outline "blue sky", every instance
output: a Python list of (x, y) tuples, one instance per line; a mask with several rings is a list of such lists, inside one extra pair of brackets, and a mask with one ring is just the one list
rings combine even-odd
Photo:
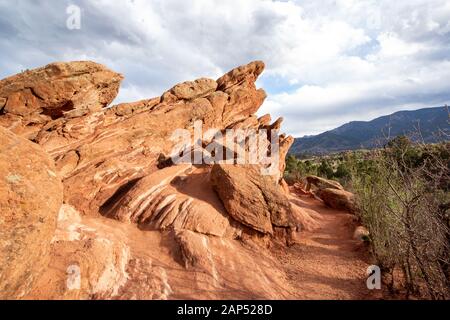
[[(396, 1), (354, 0), (267, 1), (261, 0), (195, 0), (191, 1), (173, 0), (91, 0), (69, 1), (37, 0), (0, 0), (0, 78), (56, 61), (91, 60), (102, 63), (126, 77), (116, 102), (127, 102), (159, 95), (176, 83), (205, 76), (215, 78), (234, 67), (255, 60), (265, 60), (266, 71), (257, 83), (270, 94), (260, 112), (285, 117), (283, 130), (295, 136), (319, 133), (353, 120), (366, 120), (400, 110), (442, 105), (450, 102), (450, 0), (400, 0)], [(81, 7), (81, 30), (69, 30), (66, 26), (67, 15), (66, 10), (71, 3)]]

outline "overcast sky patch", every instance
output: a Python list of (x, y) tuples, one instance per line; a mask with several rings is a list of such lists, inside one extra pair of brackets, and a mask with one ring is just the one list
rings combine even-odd
[[(174, 0), (155, 1), (141, 0), (121, 0), (115, 1), (97, 0), (63, 1), (0, 0), (0, 78), (56, 61), (91, 60), (104, 64), (127, 77), (115, 102), (129, 102), (158, 95), (178, 82), (205, 76), (215, 78), (234, 67), (255, 60), (264, 60), (267, 70), (258, 82), (270, 95), (259, 113), (285, 117), (284, 130), (296, 136), (319, 133), (333, 128), (352, 120), (366, 120), (399, 110), (442, 105), (450, 101), (450, 2), (445, 0), (405, 0), (401, 1), (345, 0), (266, 1), (262, 0), (230, 1), (196, 0), (192, 1)], [(81, 8), (81, 30), (68, 30), (66, 7), (74, 3)]]

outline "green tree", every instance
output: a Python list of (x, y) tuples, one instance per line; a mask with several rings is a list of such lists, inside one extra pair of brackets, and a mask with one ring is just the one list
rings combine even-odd
[(337, 179), (342, 179), (346, 180), (346, 179), (350, 178), (351, 173), (346, 162), (340, 162), (338, 166), (335, 173), (334, 172), (334, 177), (339, 178)]
[(324, 160), (323, 159), (320, 165), (317, 170), (317, 174), (322, 177), (324, 177), (328, 179), (332, 179), (334, 174), (334, 172), (331, 166), (328, 161)]

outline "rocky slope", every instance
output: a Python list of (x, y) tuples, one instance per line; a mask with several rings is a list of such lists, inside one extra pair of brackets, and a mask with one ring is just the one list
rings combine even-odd
[[(279, 165), (271, 177), (262, 173), (267, 164), (173, 164), (170, 160), (175, 144), (170, 138), (176, 129), (185, 129), (191, 136), (195, 136), (195, 123), (201, 122), (204, 131), (215, 128), (221, 131), (232, 128), (265, 132), (265, 145), (272, 144), (270, 132), (280, 129), (282, 118), (272, 123), (269, 115), (257, 119), (255, 114), (267, 95), (255, 86), (256, 79), (263, 72), (264, 64), (257, 61), (233, 70), (217, 80), (203, 78), (176, 85), (160, 97), (106, 108), (117, 95), (122, 76), (101, 65), (90, 62), (57, 63), (23, 73), (0, 81), (0, 231), (0, 269), (0, 298), (105, 299), (244, 298), (293, 298), (296, 290), (287, 281), (269, 249), (272, 245), (285, 246), (294, 244), (306, 213), (291, 203), (285, 183), (280, 177), (284, 167), (284, 158), (293, 141), (293, 137), (279, 136)], [(205, 137), (200, 145), (203, 149), (210, 141)], [(245, 139), (244, 148), (249, 148), (249, 142)]]

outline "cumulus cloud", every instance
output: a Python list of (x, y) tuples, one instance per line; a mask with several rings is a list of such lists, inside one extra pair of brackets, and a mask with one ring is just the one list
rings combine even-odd
[[(258, 82), (270, 94), (261, 112), (285, 117), (285, 131), (297, 136), (322, 132), (352, 120), (365, 120), (398, 110), (438, 105), (449, 101), (450, 95), (447, 84), (450, 79), (450, 3), (445, 0), (376, 1), (372, 0), (276, 1), (262, 0), (230, 1), (208, 0), (183, 1), (179, 0), (96, 0), (62, 1), (0, 0), (0, 78), (58, 60), (94, 60), (124, 74), (126, 78), (116, 102), (131, 101), (158, 95), (175, 83), (203, 76), (215, 78), (233, 67), (258, 59), (266, 61), (266, 71)], [(66, 7), (71, 4), (78, 5), (82, 10), (80, 31), (66, 29)]]

